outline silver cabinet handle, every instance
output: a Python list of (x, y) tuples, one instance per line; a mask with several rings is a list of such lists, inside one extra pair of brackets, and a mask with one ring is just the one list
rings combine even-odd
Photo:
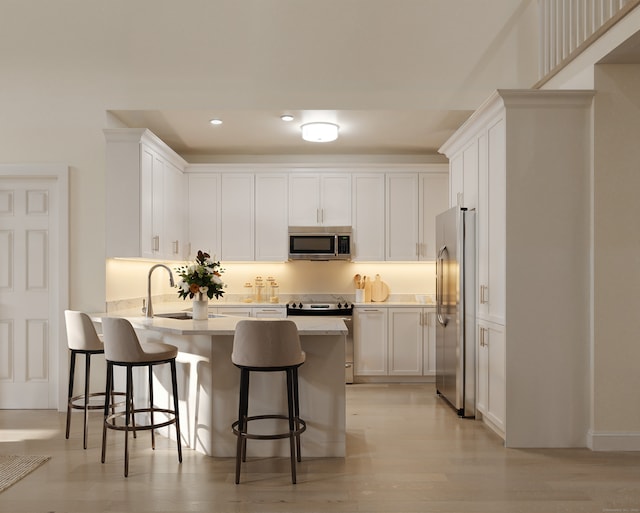
[(157, 235), (152, 238), (152, 245), (153, 251), (157, 251), (156, 252), (160, 250), (160, 247), (159, 236)]
[(487, 304), (488, 302), (488, 286), (484, 285), (480, 285), (480, 303), (483, 304)]
[(173, 253), (177, 255), (178, 253), (179, 255), (179, 242), (180, 241), (176, 240), (172, 242), (173, 248)]

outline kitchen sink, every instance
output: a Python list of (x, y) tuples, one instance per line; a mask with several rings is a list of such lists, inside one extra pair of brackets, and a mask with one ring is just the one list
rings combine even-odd
[[(165, 313), (158, 314), (154, 314), (154, 317), (174, 319), (181, 320), (192, 320), (192, 313), (189, 311), (183, 311), (179, 312)], [(214, 318), (225, 317), (224, 315), (210, 314), (209, 313), (208, 318)]]
[(191, 312), (181, 311), (183, 312), (177, 312), (157, 314), (154, 314), (154, 317), (167, 318), (171, 319), (186, 320), (191, 320), (192, 316)]

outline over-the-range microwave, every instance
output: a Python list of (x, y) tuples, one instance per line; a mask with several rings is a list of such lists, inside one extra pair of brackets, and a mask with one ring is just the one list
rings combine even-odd
[(289, 260), (351, 260), (351, 249), (352, 231), (351, 227), (339, 226), (328, 227), (324, 226), (289, 226)]

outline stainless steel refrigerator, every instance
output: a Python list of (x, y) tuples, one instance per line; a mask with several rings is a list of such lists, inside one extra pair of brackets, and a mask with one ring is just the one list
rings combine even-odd
[(438, 251), (436, 265), (436, 389), (438, 394), (449, 402), (461, 417), (475, 417), (476, 360), (475, 351), (475, 265), (476, 244), (475, 229), (475, 212), (458, 207), (454, 207), (436, 216), (436, 242)]

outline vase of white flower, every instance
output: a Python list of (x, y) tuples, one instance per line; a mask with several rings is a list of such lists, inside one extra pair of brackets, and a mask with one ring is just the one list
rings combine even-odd
[(178, 289), (178, 295), (183, 299), (189, 298), (193, 300), (193, 305), (192, 318), (195, 320), (204, 320), (208, 318), (208, 300), (214, 297), (218, 298), (223, 296), (225, 286), (220, 276), (224, 271), (221, 267), (219, 262), (211, 258), (210, 255), (199, 250), (195, 259), (195, 263), (178, 267), (176, 271), (180, 279), (176, 286)]
[(192, 320), (208, 320), (208, 298), (201, 293), (200, 293), (192, 300)]

